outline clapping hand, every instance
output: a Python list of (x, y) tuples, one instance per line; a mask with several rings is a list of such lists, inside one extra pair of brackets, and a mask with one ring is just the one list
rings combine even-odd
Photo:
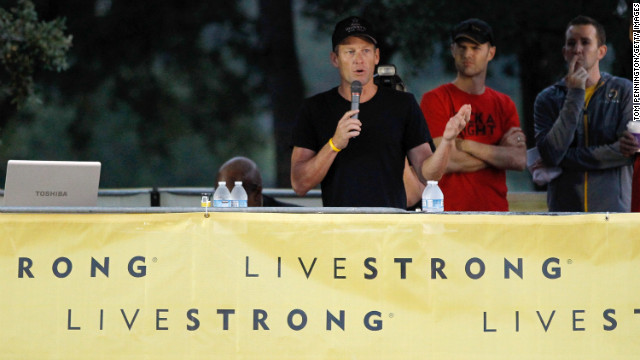
[(466, 126), (466, 125), (470, 119), (471, 113), (471, 106), (468, 104), (464, 104), (459, 110), (457, 114), (450, 118), (446, 125), (445, 129), (443, 133), (443, 140), (451, 141), (455, 139), (458, 135)]

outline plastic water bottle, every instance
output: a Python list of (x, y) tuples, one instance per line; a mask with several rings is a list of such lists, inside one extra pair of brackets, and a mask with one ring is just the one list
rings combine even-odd
[(242, 181), (235, 181), (234, 186), (231, 192), (231, 207), (238, 208), (246, 208), (247, 206), (248, 197), (246, 192), (242, 185)]
[(226, 181), (220, 181), (216, 190), (214, 193), (213, 198), (214, 207), (219, 208), (231, 207), (231, 195), (226, 185)]
[(433, 213), (438, 212), (444, 212), (444, 197), (442, 192), (438, 185), (438, 181), (431, 181), (431, 180), (427, 182), (427, 186), (424, 190), (422, 196), (422, 208), (423, 212)]

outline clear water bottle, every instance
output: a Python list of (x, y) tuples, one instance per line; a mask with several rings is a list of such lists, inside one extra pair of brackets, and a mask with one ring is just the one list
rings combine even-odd
[(219, 208), (231, 207), (231, 195), (226, 185), (226, 181), (220, 181), (216, 190), (214, 193), (213, 198), (214, 207)]
[(422, 208), (423, 212), (433, 213), (440, 212), (444, 212), (444, 197), (442, 192), (438, 185), (438, 181), (431, 181), (431, 180), (427, 182), (427, 185), (423, 192), (422, 197)]
[(234, 186), (231, 192), (231, 207), (246, 208), (247, 206), (248, 197), (246, 192), (242, 185), (242, 181), (235, 181)]

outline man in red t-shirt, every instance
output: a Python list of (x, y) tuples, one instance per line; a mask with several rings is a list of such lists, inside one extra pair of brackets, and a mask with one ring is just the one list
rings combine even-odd
[(485, 85), (488, 63), (493, 59), (496, 50), (491, 27), (484, 21), (477, 19), (470, 19), (460, 23), (453, 29), (451, 50), (457, 71), (457, 78), (451, 83), (445, 84), (423, 95), (421, 106), (430, 131), (437, 146), (442, 137), (446, 123), (463, 104), (470, 104), (472, 111), (471, 118), (456, 140), (456, 148), (452, 151), (446, 171), (439, 184), (444, 194), (444, 211), (508, 211), (506, 176), (505, 170), (515, 170), (522, 171), (526, 165), (526, 148), (525, 135), (521, 129), (515, 105), (509, 97), (490, 88)]

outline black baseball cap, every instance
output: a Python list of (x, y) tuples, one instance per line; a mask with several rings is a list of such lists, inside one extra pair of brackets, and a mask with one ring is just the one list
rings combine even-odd
[(358, 36), (368, 40), (377, 46), (377, 43), (372, 28), (369, 22), (357, 16), (352, 16), (343, 20), (336, 24), (332, 37), (332, 41), (333, 49), (349, 36)]
[(452, 43), (464, 39), (469, 40), (477, 44), (482, 44), (489, 42), (491, 46), (494, 44), (494, 38), (492, 28), (484, 21), (476, 18), (472, 18), (461, 22), (454, 27), (452, 31)]

